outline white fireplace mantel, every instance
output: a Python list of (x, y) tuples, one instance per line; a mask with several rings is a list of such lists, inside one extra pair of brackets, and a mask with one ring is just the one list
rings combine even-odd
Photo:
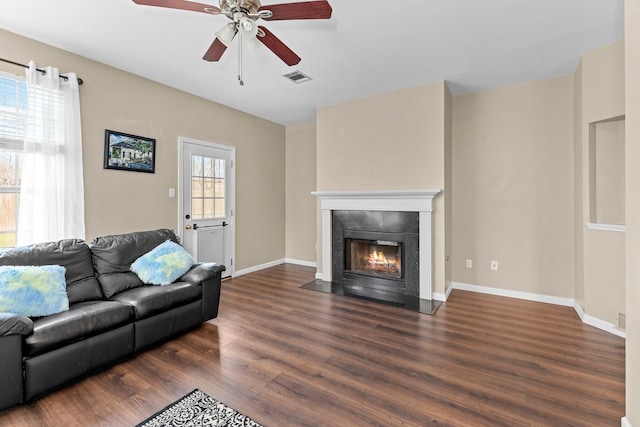
[(419, 213), (419, 235), (420, 253), (419, 257), (420, 269), (420, 298), (431, 300), (432, 296), (433, 265), (432, 256), (432, 222), (433, 200), (442, 190), (372, 190), (370, 191), (317, 191), (311, 193), (319, 198), (322, 215), (322, 272), (317, 273), (317, 278), (326, 281), (332, 281), (332, 235), (331, 211), (338, 210), (404, 211)]

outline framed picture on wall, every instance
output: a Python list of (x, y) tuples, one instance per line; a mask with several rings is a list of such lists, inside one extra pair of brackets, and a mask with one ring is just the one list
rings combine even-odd
[(151, 173), (155, 173), (155, 156), (156, 140), (151, 138), (143, 137), (110, 130), (105, 130), (104, 169), (112, 169)]

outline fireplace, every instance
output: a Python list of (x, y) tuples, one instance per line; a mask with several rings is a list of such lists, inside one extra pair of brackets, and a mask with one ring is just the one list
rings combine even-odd
[[(320, 199), (321, 219), (321, 268), (316, 275), (316, 282), (310, 288), (327, 292), (343, 293), (402, 304), (407, 308), (430, 314), (435, 313), (440, 302), (432, 299), (433, 265), (432, 217), (434, 198), (442, 191), (437, 190), (377, 190), (355, 191), (318, 191), (311, 193)], [(391, 265), (382, 272), (378, 269), (366, 268), (357, 261), (345, 259), (346, 252), (351, 257), (351, 247), (354, 240), (357, 246), (361, 246), (357, 241), (382, 248), (383, 254), (386, 258), (398, 259), (400, 266), (397, 271)], [(362, 250), (356, 246), (355, 251)]]
[(334, 266), (332, 281), (340, 286), (344, 294), (397, 304), (405, 304), (408, 298), (419, 298), (419, 217), (417, 212), (355, 211), (334, 211), (332, 220), (333, 228), (333, 244), (332, 257)]

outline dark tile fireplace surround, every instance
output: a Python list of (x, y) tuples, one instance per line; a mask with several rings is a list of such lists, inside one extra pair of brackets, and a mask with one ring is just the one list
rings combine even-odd
[(419, 224), (419, 212), (378, 211), (358, 210), (336, 210), (331, 213), (332, 278), (331, 282), (316, 280), (302, 287), (311, 289), (401, 306), (408, 309), (434, 315), (441, 302), (420, 299), (419, 275), (420, 271)]
[[(332, 245), (333, 281), (342, 285), (345, 294), (398, 304), (404, 304), (407, 297), (419, 297), (419, 225), (417, 212), (351, 211), (334, 211), (332, 215)], [(378, 262), (376, 258), (383, 258)]]

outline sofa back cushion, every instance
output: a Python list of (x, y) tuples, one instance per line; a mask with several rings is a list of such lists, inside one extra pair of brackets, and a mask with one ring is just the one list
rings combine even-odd
[(83, 240), (75, 239), (67, 239), (56, 242), (48, 242), (10, 249), (0, 253), (0, 265), (29, 266), (58, 265), (65, 267), (66, 289), (68, 295), (69, 303), (74, 303), (84, 301), (99, 300), (103, 298), (101, 289), (96, 279), (88, 245)]
[(110, 298), (115, 295), (126, 290), (146, 285), (140, 280), (136, 274), (130, 271), (131, 265), (136, 259), (168, 240), (178, 243), (178, 240), (174, 232), (168, 229), (159, 229), (159, 230), (136, 232), (126, 234), (100, 237), (93, 240), (89, 245), (97, 278), (106, 298)]

